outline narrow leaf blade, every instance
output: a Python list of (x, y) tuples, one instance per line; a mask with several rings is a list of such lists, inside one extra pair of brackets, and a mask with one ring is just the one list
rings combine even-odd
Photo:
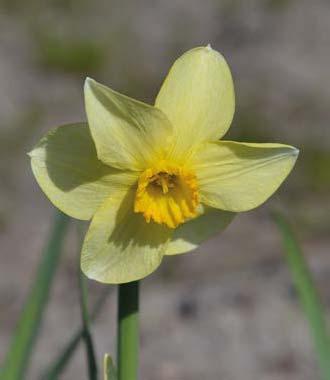
[[(55, 359), (49, 368), (47, 368), (40, 378), (40, 380), (57, 380), (64, 371), (71, 359), (74, 353), (78, 347), (83, 337), (84, 332), (84, 328), (80, 327), (70, 339), (60, 352), (60, 353)], [(113, 289), (107, 286), (99, 297), (94, 306), (90, 315), (91, 322), (93, 322), (98, 315), (104, 305), (111, 291)]]
[(79, 266), (79, 270), (80, 296), (80, 305), (82, 321), (83, 331), (83, 337), (85, 345), (86, 351), (86, 357), (88, 366), (89, 380), (97, 380), (97, 375), (98, 371), (96, 361), (96, 354), (91, 331), (90, 326), (90, 318), (88, 310), (88, 295), (86, 279)]
[(321, 372), (324, 380), (330, 380), (330, 341), (326, 325), (325, 312), (316, 288), (313, 282), (312, 276), (304, 257), (301, 249), (296, 239), (289, 223), (283, 215), (279, 213), (274, 213), (273, 216), (281, 234), (283, 242), (286, 260), (291, 273), (294, 285), (296, 289), (303, 309), (309, 324), (311, 332), (313, 336), (315, 349)]
[(43, 312), (47, 304), (49, 293), (60, 256), (63, 241), (66, 234), (69, 218), (63, 214), (59, 212), (55, 218), (52, 231), (38, 267), (35, 279), (33, 283), (28, 297), (19, 320), (6, 358), (1, 373), (1, 378), (8, 380), (20, 380), (25, 378), (25, 372), (27, 367), (42, 318)]

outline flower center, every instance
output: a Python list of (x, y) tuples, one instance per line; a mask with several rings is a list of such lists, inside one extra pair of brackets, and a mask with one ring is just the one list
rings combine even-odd
[(193, 172), (185, 168), (167, 163), (162, 161), (154, 168), (149, 168), (142, 173), (139, 178), (134, 207), (135, 212), (141, 212), (148, 223), (152, 220), (157, 223), (166, 225), (171, 228), (174, 228), (187, 220), (197, 216), (197, 207), (199, 204), (199, 194), (196, 176)]

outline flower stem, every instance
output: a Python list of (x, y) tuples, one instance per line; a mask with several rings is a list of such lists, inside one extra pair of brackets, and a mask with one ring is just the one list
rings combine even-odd
[(138, 360), (139, 338), (138, 320), (139, 298), (139, 281), (119, 285), (118, 294), (118, 327), (117, 356), (118, 376), (118, 380), (138, 380)]

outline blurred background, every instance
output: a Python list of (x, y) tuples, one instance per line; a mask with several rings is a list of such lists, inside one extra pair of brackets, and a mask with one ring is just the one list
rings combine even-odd
[[(330, 130), (329, 126), (330, 78), (330, 3), (325, 0), (143, 0), (137, 1), (115, 0), (0, 0), (0, 228), (1, 250), (0, 281), (0, 362), (4, 357), (48, 235), (54, 210), (33, 179), (27, 153), (47, 130), (61, 124), (85, 120), (82, 86), (87, 75), (127, 95), (152, 103), (164, 77), (174, 60), (189, 48), (209, 43), (224, 54), (233, 72), (237, 107), (232, 127), (226, 139), (260, 142), (281, 142), (297, 146), (301, 151), (296, 167), (278, 193), (258, 210), (238, 215), (226, 231), (204, 244), (194, 253), (165, 259), (159, 270), (143, 281), (141, 303), (141, 379), (146, 380), (237, 380), (314, 380), (318, 378), (318, 370), (307, 323), (301, 311), (283, 255), (279, 233), (269, 215), (271, 207), (280, 207), (290, 215), (326, 307), (330, 309), (330, 198)], [(27, 379), (37, 379), (37, 374), (49, 364), (80, 322), (77, 282), (78, 249), (75, 240), (75, 230), (72, 226), (57, 273)], [(93, 326), (99, 364), (105, 352), (115, 353), (116, 292), (114, 288)], [(80, 348), (61, 379), (87, 379), (84, 351)], [(91, 282), (91, 303), (105, 286)]]

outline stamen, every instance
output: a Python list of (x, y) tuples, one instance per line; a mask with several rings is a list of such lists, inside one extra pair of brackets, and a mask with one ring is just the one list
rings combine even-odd
[(168, 189), (169, 191), (168, 186), (167, 179), (165, 178), (163, 177), (165, 176), (161, 176), (160, 179), (160, 181), (163, 193), (165, 194), (168, 193)]
[(196, 216), (197, 212), (196, 210), (199, 203), (199, 195), (196, 176), (193, 172), (185, 168), (172, 165), (162, 161), (157, 168), (148, 168), (139, 178), (134, 207), (134, 212), (141, 212), (148, 223), (152, 220), (157, 223), (164, 224), (171, 228), (175, 228), (180, 224)]

